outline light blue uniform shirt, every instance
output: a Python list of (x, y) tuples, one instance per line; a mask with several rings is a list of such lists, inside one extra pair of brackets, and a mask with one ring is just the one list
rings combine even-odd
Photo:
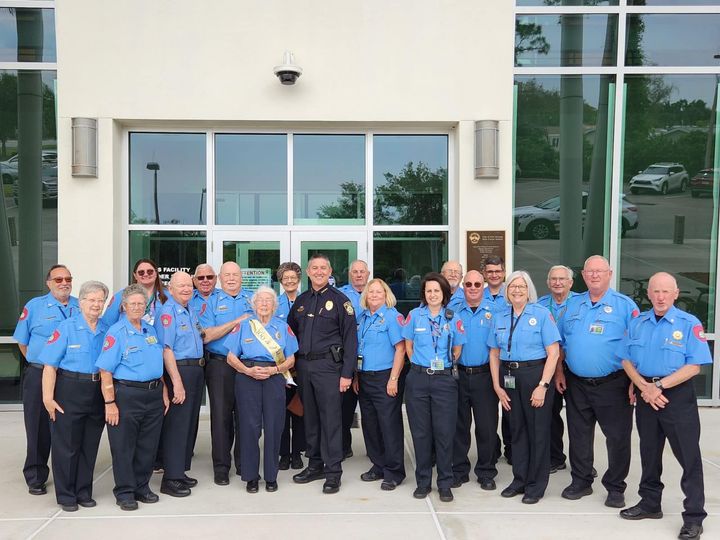
[(507, 310), (510, 305), (507, 301), (505, 297), (505, 291), (506, 285), (503, 283), (498, 293), (495, 297), (491, 294), (488, 286), (486, 286), (483, 292), (483, 303), (488, 303), (490, 309), (493, 313), (497, 311)]
[(556, 323), (558, 324), (565, 314), (567, 309), (567, 304), (569, 300), (575, 294), (571, 291), (569, 291), (568, 295), (563, 302), (559, 304), (555, 302), (554, 298), (551, 294), (545, 295), (538, 299), (537, 303), (549, 309)]
[(466, 334), (466, 343), (463, 347), (459, 362), (462, 365), (470, 367), (483, 365), (489, 363), (489, 349), (487, 345), (488, 337), (492, 327), (493, 314), (490, 305), (483, 301), (481, 303), (474, 312), (468, 305), (466, 301), (464, 301), (456, 307), (456, 314), (462, 319)]
[[(213, 297), (209, 298), (207, 308), (200, 318), (200, 322), (203, 328), (208, 328), (221, 325), (236, 319), (246, 313), (252, 313), (250, 302), (252, 294), (241, 288), (238, 294), (234, 297), (221, 290)], [(206, 348), (211, 352), (222, 356), (226, 356), (228, 351), (224, 344), (225, 336), (206, 344)]]
[(13, 337), (19, 343), (27, 346), (27, 361), (36, 362), (43, 348), (50, 337), (61, 322), (80, 312), (77, 298), (70, 296), (66, 307), (61, 303), (49, 292), (48, 294), (31, 299), (22, 310)]
[(275, 316), (287, 322), (287, 317), (294, 302), (293, 300), (292, 303), (284, 292), (278, 298), (278, 307), (276, 311)]
[(559, 322), (559, 326), (567, 367), (577, 376), (594, 378), (603, 377), (622, 369), (621, 361), (617, 358), (616, 353), (631, 320), (640, 313), (636, 305), (629, 297), (610, 289), (593, 306), (588, 292), (574, 295), (568, 302), (565, 314)]
[(466, 336), (462, 321), (456, 314), (449, 322), (445, 316), (445, 308), (441, 309), (439, 315), (432, 319), (440, 324), (440, 336), (432, 337), (431, 316), (427, 306), (422, 306), (412, 310), (405, 322), (402, 333), (404, 338), (413, 342), (413, 355), (410, 362), (425, 367), (431, 367), (431, 362), (436, 358), (443, 360), (445, 368), (451, 368), (451, 362), (448, 349), (448, 337), (451, 336), (451, 347), (466, 344)]
[(109, 328), (105, 338), (101, 352), (96, 362), (96, 367), (112, 373), (114, 378), (124, 380), (143, 382), (160, 378), (163, 373), (163, 349), (157, 337), (155, 329), (145, 321), (141, 320), (142, 329), (138, 331), (125, 317)]
[(488, 336), (487, 344), (489, 348), (498, 348), (500, 353), (500, 360), (521, 362), (542, 359), (547, 357), (546, 347), (560, 340), (560, 335), (557, 327), (548, 309), (535, 303), (528, 303), (519, 318), (513, 316), (515, 327), (510, 342), (511, 318), (512, 306), (508, 306), (505, 310), (494, 312), (492, 329)]
[[(259, 320), (254, 315), (240, 323), (224, 340), (223, 344), (226, 349), (234, 353), (238, 358), (270, 362), (275, 362), (274, 357), (254, 335), (250, 325), (250, 320)], [(264, 328), (282, 349), (286, 358), (296, 353), (298, 349), (298, 341), (286, 322), (274, 316)]]
[(617, 356), (620, 361), (624, 359), (630, 360), (640, 374), (646, 377), (663, 377), (671, 374), (687, 364), (699, 365), (712, 363), (712, 359), (701, 323), (696, 317), (673, 306), (658, 322), (653, 310), (646, 311), (630, 322), (628, 333), (619, 346)]
[(189, 302), (190, 307), (192, 308), (199, 318), (203, 315), (207, 308), (207, 302), (219, 292), (219, 289), (213, 289), (207, 300), (204, 298), (202, 296), (196, 288), (193, 292), (193, 295)]
[(395, 346), (404, 340), (402, 330), (405, 318), (393, 307), (382, 306), (372, 315), (369, 309), (363, 310), (358, 316), (358, 355), (363, 357), (360, 371), (379, 371), (391, 369), (394, 362)]
[(161, 345), (172, 350), (177, 360), (190, 359), (200, 359), (203, 355), (203, 348), (202, 339), (200, 335), (198, 318), (193, 308), (189, 306), (185, 308), (171, 297), (160, 309), (159, 316), (154, 325)]
[[(125, 312), (120, 312), (123, 290), (125, 289), (121, 289), (112, 296), (108, 305), (102, 317), (103, 322), (109, 327), (113, 325), (120, 320), (126, 318)], [(159, 294), (156, 293), (155, 298), (147, 307), (143, 319), (151, 325), (154, 324), (156, 313), (162, 305), (159, 299)]]
[(94, 333), (89, 327), (85, 319), (80, 312), (70, 318), (61, 322), (48, 340), (39, 357), (39, 362), (53, 367), (75, 372), (90, 374), (98, 372), (95, 364), (102, 348), (105, 335), (108, 328), (102, 321), (98, 321)]
[(460, 308), (458, 306), (465, 301), (464, 289), (459, 286), (451, 296), (447, 307), (455, 311), (456, 311)]
[(338, 289), (351, 301), (357, 319), (362, 311), (360, 304), (360, 299), (362, 291), (359, 292), (355, 290), (351, 284), (346, 284)]

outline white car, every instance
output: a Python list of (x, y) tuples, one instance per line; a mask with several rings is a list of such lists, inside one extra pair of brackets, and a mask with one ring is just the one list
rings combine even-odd
[(664, 195), (671, 191), (675, 191), (684, 192), (689, 184), (689, 176), (684, 166), (678, 163), (670, 163), (662, 162), (651, 165), (632, 178), (629, 185), (631, 193), (636, 194), (643, 190), (653, 191)]
[[(19, 155), (15, 154), (7, 160), (0, 162), (0, 176), (1, 174), (3, 184), (13, 184), (18, 176), (18, 165)], [(43, 169), (48, 169), (57, 168), (57, 151), (53, 150), (42, 150), (42, 165)], [(43, 177), (48, 174), (43, 173)]]

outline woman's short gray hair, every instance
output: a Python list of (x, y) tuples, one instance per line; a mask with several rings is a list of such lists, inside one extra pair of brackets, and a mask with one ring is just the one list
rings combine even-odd
[(121, 298), (121, 303), (126, 304), (129, 297), (133, 295), (139, 294), (143, 296), (147, 299), (147, 293), (145, 288), (141, 285), (136, 283), (130, 285), (124, 289)]
[(509, 285), (515, 280), (519, 278), (524, 280), (527, 286), (528, 292), (528, 302), (532, 303), (536, 302), (538, 298), (536, 288), (529, 275), (526, 271), (520, 270), (512, 272), (507, 278), (504, 295), (507, 301), (510, 302), (508, 295), (509, 289)]
[(260, 286), (254, 293), (251, 298), (251, 306), (254, 312), (256, 309), (256, 301), (257, 297), (261, 294), (268, 294), (272, 296), (273, 302), (273, 315), (278, 307), (278, 303), (277, 294), (273, 288), (266, 286)]
[(105, 301), (108, 297), (109, 291), (108, 287), (104, 283), (97, 281), (91, 280), (91, 281), (84, 282), (81, 286), (78, 297), (81, 301), (89, 295), (98, 291), (103, 291)]

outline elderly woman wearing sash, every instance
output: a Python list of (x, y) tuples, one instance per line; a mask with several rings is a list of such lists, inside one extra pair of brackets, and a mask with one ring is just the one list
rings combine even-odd
[(285, 418), (285, 382), (293, 382), (288, 372), (294, 365), (294, 355), (298, 348), (297, 340), (286, 323), (274, 315), (278, 305), (277, 296), (273, 289), (263, 286), (256, 291), (250, 302), (255, 314), (235, 327), (224, 343), (228, 350), (227, 362), (240, 374), (235, 378), (235, 393), (239, 419), (242, 479), (247, 482), (247, 491), (255, 494), (258, 490), (260, 452), (259, 447), (259, 438), (264, 427), (264, 445), (263, 460), (266, 491), (273, 492), (277, 490), (278, 457)]

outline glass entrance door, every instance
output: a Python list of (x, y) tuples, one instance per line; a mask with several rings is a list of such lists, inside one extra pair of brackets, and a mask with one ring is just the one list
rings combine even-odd
[[(307, 266), (308, 259), (315, 253), (325, 254), (329, 258), (333, 270), (330, 282), (338, 288), (348, 283), (348, 271), (351, 263), (357, 259), (367, 260), (367, 237), (365, 232), (357, 233), (345, 232), (339, 233), (322, 232), (295, 232), (291, 234), (293, 259), (297, 261), (304, 270)], [(304, 288), (309, 287), (309, 282), (305, 279)]]

